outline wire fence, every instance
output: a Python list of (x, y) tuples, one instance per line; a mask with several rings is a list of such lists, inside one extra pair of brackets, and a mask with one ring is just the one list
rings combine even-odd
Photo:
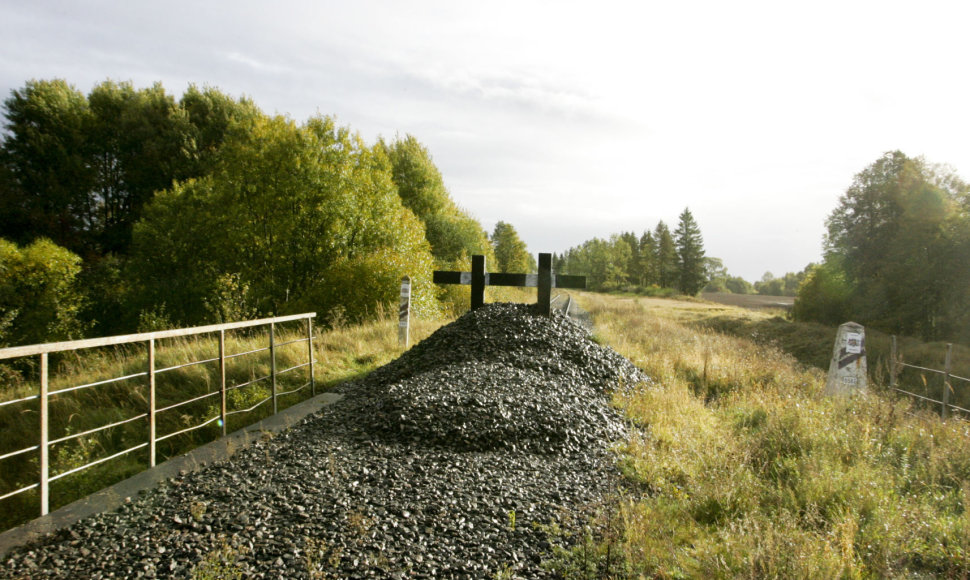
[[(956, 381), (970, 384), (970, 379), (952, 374), (952, 354), (953, 346), (951, 342), (947, 344), (945, 357), (944, 370), (936, 369), (904, 363), (897, 346), (897, 338), (894, 334), (891, 338), (891, 353), (890, 386), (893, 390), (927, 403), (939, 406), (941, 417), (945, 419), (954, 411), (965, 414), (970, 419), (970, 410), (952, 403), (951, 399), (955, 396), (953, 385)], [(906, 368), (926, 373), (934, 374), (942, 376), (942, 385), (940, 399), (938, 400), (928, 396), (915, 393), (899, 386), (899, 375)]]
[[(248, 413), (267, 403), (271, 403), (273, 414), (277, 413), (280, 397), (299, 392), (309, 387), (313, 397), (316, 393), (313, 350), (313, 320), (315, 312), (295, 315), (191, 328), (64, 342), (32, 345), (0, 349), (0, 361), (37, 358), (39, 392), (18, 398), (0, 402), (0, 408), (17, 405), (37, 408), (39, 439), (37, 444), (0, 454), (0, 470), (5, 460), (36, 454), (38, 470), (36, 481), (0, 495), (1, 501), (35, 489), (39, 490), (40, 515), (46, 515), (50, 508), (50, 484), (61, 478), (141, 450), (146, 450), (149, 468), (156, 465), (158, 443), (217, 423), (221, 428), (221, 435), (226, 436), (227, 418), (232, 415)], [(68, 433), (51, 439), (50, 403), (53, 398), (67, 394), (137, 379), (147, 390), (144, 412), (77, 433)], [(49, 355), (99, 347), (144, 344), (146, 356), (143, 371), (83, 384), (51, 389)], [(144, 440), (126, 448), (56, 474), (51, 473), (50, 453), (52, 446), (78, 440), (125, 425), (144, 421), (147, 425), (147, 434)], [(176, 370), (218, 362), (218, 389), (158, 407), (157, 380), (162, 375)], [(159, 340), (200, 335), (218, 335), (218, 356), (164, 367), (156, 365), (156, 347)], [(208, 400), (218, 401), (215, 414), (187, 427), (162, 434), (158, 433), (158, 418), (164, 413), (173, 413), (186, 406)], [(236, 384), (227, 385), (227, 361), (249, 355), (268, 352), (270, 373)], [(228, 355), (226, 351), (226, 331), (251, 329), (268, 326), (268, 345)], [(270, 384), (270, 393), (247, 408), (227, 410), (227, 394), (264, 381)], [(280, 347), (306, 342), (305, 361), (282, 370), (277, 370), (277, 354)], [(303, 320), (302, 338), (276, 343), (277, 324)], [(291, 390), (279, 390), (279, 377), (306, 367), (307, 381)]]

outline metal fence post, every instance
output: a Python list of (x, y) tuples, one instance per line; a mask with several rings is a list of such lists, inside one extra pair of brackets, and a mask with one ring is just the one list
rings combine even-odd
[(148, 410), (149, 432), (149, 466), (153, 468), (156, 464), (156, 391), (155, 364), (155, 340), (152, 338), (148, 340), (148, 386), (149, 390), (148, 397), (149, 408)]
[(227, 434), (226, 416), (227, 406), (226, 374), (225, 339), (225, 330), (220, 330), (219, 335), (219, 358), (220, 380), (220, 420), (222, 437)]
[(277, 395), (276, 359), (275, 356), (275, 323), (270, 322), (270, 342), (271, 374), (273, 415), (277, 414), (278, 410)]
[(315, 387), (314, 358), (312, 338), (313, 331), (312, 322), (312, 318), (307, 317), (306, 322), (307, 333), (308, 351), (309, 376), (311, 388), (311, 396), (316, 396)]
[(40, 397), (39, 401), (40, 409), (40, 425), (39, 462), (40, 472), (39, 476), (40, 512), (42, 516), (49, 514), (49, 447), (48, 443), (49, 437), (49, 409), (48, 405), (49, 401), (48, 394), (49, 389), (48, 362), (48, 354), (43, 352), (40, 356)]
[(951, 368), (952, 344), (948, 342), (945, 360), (942, 406), (942, 418), (945, 419), (948, 417), (948, 405), (950, 392), (952, 389), (950, 382)]

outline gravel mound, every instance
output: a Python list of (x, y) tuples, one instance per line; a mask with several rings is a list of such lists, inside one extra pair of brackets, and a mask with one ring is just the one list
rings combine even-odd
[(371, 375), (366, 381), (348, 388), (362, 419), (361, 426), (374, 436), (456, 451), (521, 450), (537, 453), (578, 452), (597, 442), (620, 439), (625, 427), (600, 396), (619, 385), (644, 380), (638, 369), (618, 354), (591, 341), (584, 330), (563, 316), (541, 317), (530, 315), (533, 307), (520, 304), (494, 304), (464, 316), (439, 331), (390, 364)]
[(549, 533), (556, 526), (566, 527), (615, 489), (617, 476), (609, 445), (624, 436), (625, 425), (608, 403), (608, 390), (644, 380), (635, 367), (614, 352), (591, 341), (586, 331), (562, 316), (536, 317), (524, 305), (492, 304), (460, 318), (363, 380), (342, 386), (345, 398), (287, 432), (237, 453), (232, 459), (173, 480), (133, 500), (118, 512), (92, 517), (29, 547), (2, 557), (0, 578), (217, 577), (294, 578), (554, 578), (542, 562), (563, 539)]

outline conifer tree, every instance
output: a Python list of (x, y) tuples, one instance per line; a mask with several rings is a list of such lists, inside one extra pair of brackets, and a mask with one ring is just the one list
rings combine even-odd
[(678, 287), (685, 295), (696, 295), (706, 284), (705, 263), (705, 257), (701, 232), (689, 209), (685, 209), (679, 217), (679, 223), (675, 235), (678, 272)]
[(657, 225), (654, 232), (654, 241), (656, 245), (656, 258), (655, 263), (656, 271), (656, 283), (664, 288), (671, 288), (676, 284), (677, 274), (677, 254), (675, 244), (668, 227), (662, 220)]

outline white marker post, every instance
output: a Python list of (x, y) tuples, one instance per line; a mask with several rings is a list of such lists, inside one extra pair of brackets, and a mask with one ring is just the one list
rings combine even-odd
[(402, 279), (400, 297), (399, 321), (398, 334), (399, 344), (402, 349), (407, 349), (409, 345), (409, 308), (411, 289), (411, 282), (409, 276), (404, 276)]
[(839, 327), (834, 347), (825, 391), (827, 395), (841, 395), (864, 391), (867, 389), (867, 369), (865, 343), (865, 331), (863, 326), (853, 322), (847, 322)]

